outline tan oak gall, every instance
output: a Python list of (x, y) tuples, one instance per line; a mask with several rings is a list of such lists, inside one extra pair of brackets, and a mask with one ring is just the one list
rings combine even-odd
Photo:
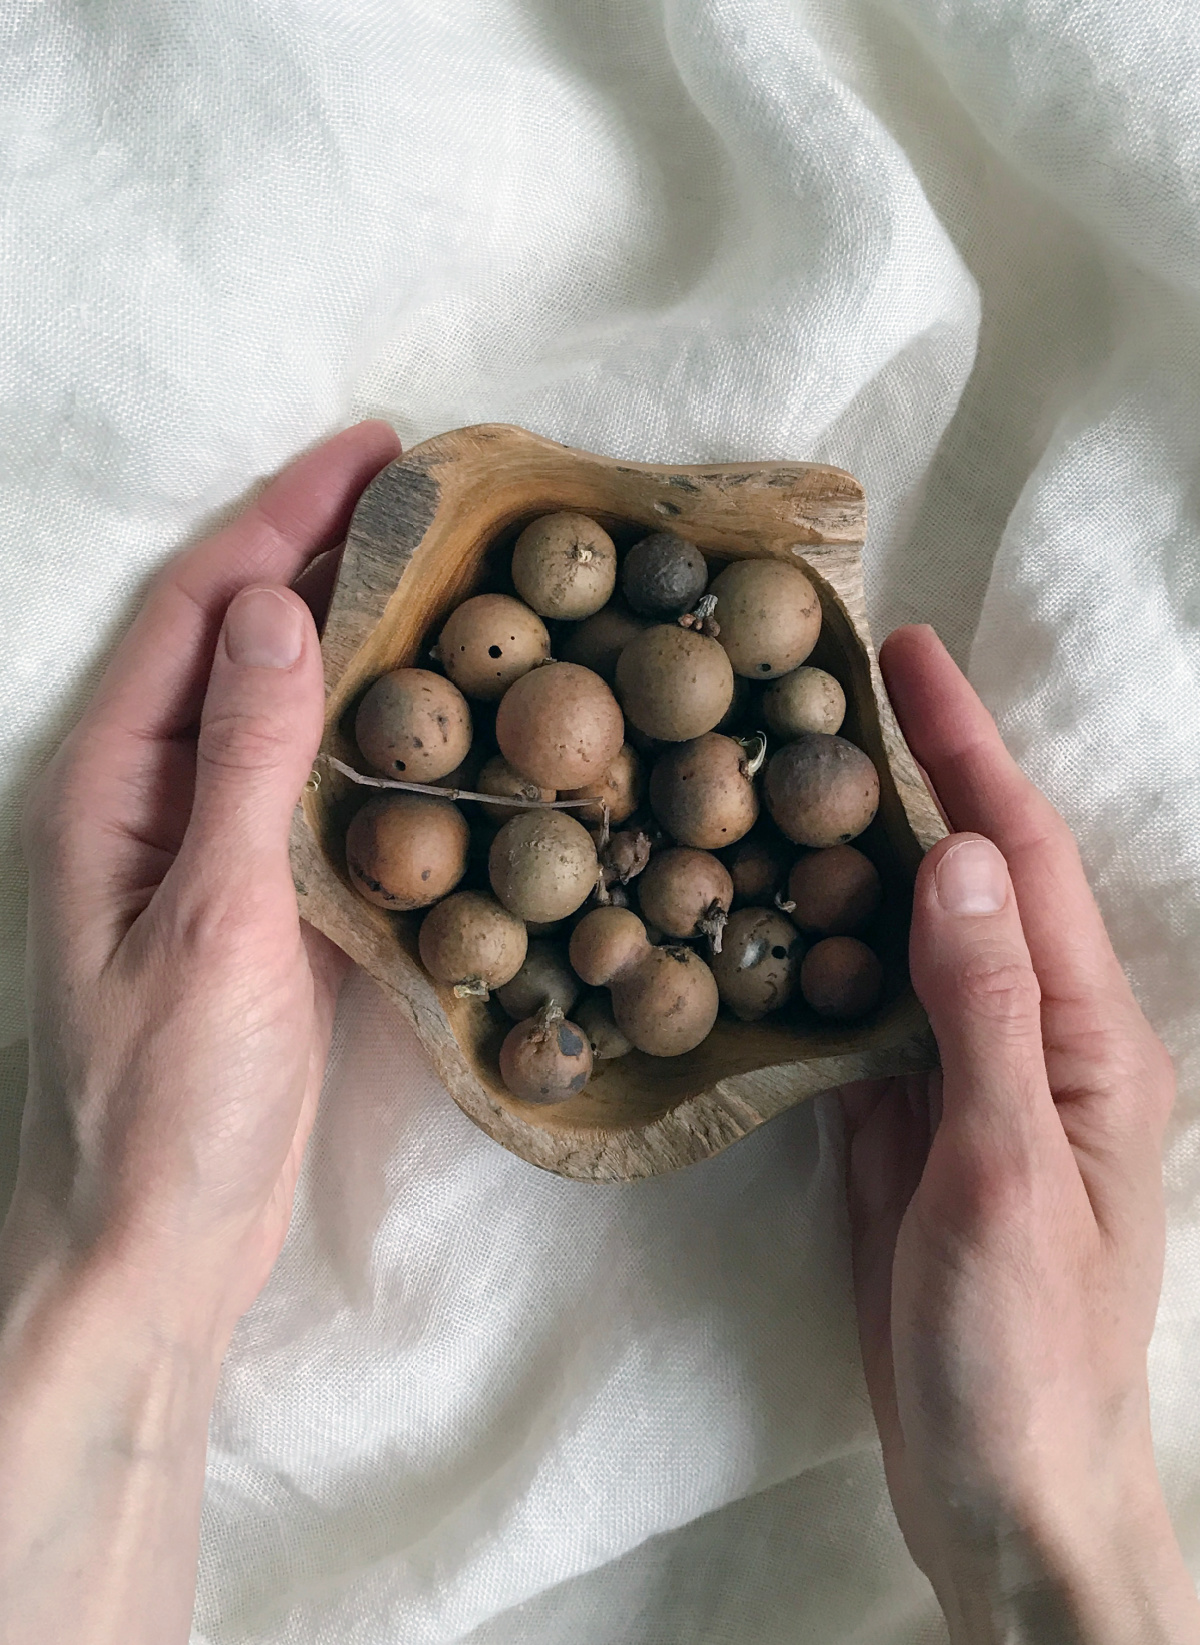
[(672, 533), (655, 532), (635, 543), (626, 556), (621, 575), (623, 592), (628, 603), (635, 611), (659, 618), (678, 616), (691, 610), (706, 590), (708, 573), (704, 557), (695, 545)]
[(814, 586), (800, 568), (780, 559), (751, 559), (732, 562), (714, 581), (710, 592), (717, 597), (716, 616), (720, 626), (719, 642), (726, 651), (735, 672), (750, 679), (769, 680), (792, 671), (807, 658), (816, 643), (821, 627), (821, 605)]
[(616, 665), (615, 692), (630, 722), (646, 735), (667, 742), (688, 741), (712, 729), (725, 715), (733, 698), (733, 672), (726, 654), (718, 642), (692, 629), (672, 624), (652, 627), (630, 641), (624, 648)]
[[(484, 764), (478, 774), (474, 789), (480, 793), (541, 802), (553, 801), (558, 796), (555, 789), (542, 787), (513, 769), (503, 755), (495, 755)], [(493, 822), (502, 825), (516, 815), (523, 814), (523, 808), (518, 807), (480, 803), (480, 811)]]
[(616, 1059), (625, 1055), (634, 1048), (617, 1026), (612, 1008), (611, 997), (600, 990), (586, 996), (575, 1009), (574, 1019), (588, 1037), (595, 1061)]
[(874, 864), (854, 846), (843, 844), (810, 853), (796, 860), (789, 875), (787, 893), (790, 917), (800, 929), (823, 935), (857, 935), (870, 922), (882, 901), (882, 886), (879, 873)]
[(733, 882), (728, 870), (716, 857), (707, 852), (688, 847), (674, 847), (655, 854), (638, 880), (639, 907), (646, 921), (670, 937), (682, 940), (707, 936), (718, 951), (721, 945), (722, 933), (733, 897)]
[(758, 815), (758, 797), (749, 771), (746, 751), (738, 741), (719, 733), (709, 733), (694, 740), (668, 748), (656, 760), (650, 778), (649, 795), (652, 808), (661, 825), (678, 843), (712, 851), (735, 843), (750, 831)]
[(710, 961), (722, 1002), (742, 1021), (753, 1021), (785, 1007), (793, 998), (805, 945), (798, 931), (783, 914), (770, 908), (744, 907), (730, 916), (725, 929), (721, 950)]
[(624, 723), (619, 705), (607, 685), (594, 673), (576, 664), (549, 663), (522, 676), (503, 696), (496, 717), (496, 736), (501, 752), (513, 768), (539, 785), (562, 792), (604, 780), (624, 742)]
[(644, 923), (630, 910), (617, 907), (601, 907), (588, 912), (575, 928), (570, 939), (569, 956), (573, 968), (583, 981), (593, 986), (608, 986), (620, 974), (639, 964), (646, 954), (649, 944)]
[(832, 734), (840, 730), (846, 711), (846, 698), (840, 683), (825, 670), (806, 665), (776, 679), (764, 692), (762, 698), (762, 713), (767, 726), (778, 738), (791, 739), (809, 731)]
[(551, 1104), (565, 1101), (582, 1090), (592, 1073), (592, 1052), (587, 1036), (556, 1007), (549, 1007), (534, 1017), (514, 1026), (501, 1045), (499, 1059), (501, 1075), (507, 1089), (519, 1099), (536, 1104)]
[(610, 987), (616, 1025), (635, 1048), (651, 1056), (672, 1057), (686, 1054), (702, 1043), (715, 1025), (719, 1004), (718, 990), (712, 971), (694, 951), (682, 946), (650, 947), (640, 963), (617, 974)]
[(458, 767), (469, 756), (472, 739), (472, 719), (466, 699), (451, 681), (428, 670), (411, 668), (389, 671), (378, 678), (364, 696), (355, 716), (355, 739), (364, 758), (373, 769), (386, 777), (398, 777), (421, 783), (432, 783)]
[(734, 891), (734, 906), (755, 905), (772, 905), (776, 896), (785, 885), (789, 868), (794, 858), (794, 850), (787, 841), (773, 834), (756, 833), (742, 840), (726, 856)]
[(571, 511), (540, 516), (522, 531), (513, 549), (511, 572), (519, 596), (537, 613), (547, 619), (580, 620), (593, 615), (605, 605), (614, 590), (617, 568), (616, 550), (607, 532), (593, 519)]
[(852, 1020), (864, 1015), (878, 1004), (882, 992), (883, 970), (879, 958), (867, 945), (854, 937), (835, 936), (822, 939), (809, 949), (800, 967), (800, 987), (805, 1001), (819, 1014), (841, 1020)]
[(346, 864), (353, 884), (367, 900), (387, 909), (408, 910), (431, 905), (452, 891), (466, 871), (470, 832), (464, 814), (450, 800), (399, 792), (373, 797), (354, 814), (346, 834)]
[(606, 820), (613, 827), (625, 822), (641, 804), (645, 786), (645, 769), (640, 755), (627, 742), (621, 748), (611, 766), (600, 780), (562, 794), (564, 799), (594, 798), (595, 804), (573, 810), (572, 814), (587, 824), (602, 823)]
[(773, 754), (767, 764), (764, 783), (764, 795), (772, 820), (791, 841), (807, 847), (823, 848), (845, 843), (863, 833), (878, 810), (880, 788), (878, 772), (869, 757), (856, 745), (837, 735), (806, 733)]
[(422, 921), (418, 942), (421, 963), (436, 981), (482, 997), (510, 982), (525, 961), (528, 941), (525, 924), (484, 891), (465, 890), (452, 893), (431, 908)]
[(585, 827), (566, 813), (546, 810), (523, 813), (502, 826), (492, 842), (488, 858), (489, 879), (497, 898), (512, 912), (527, 921), (546, 922), (567, 917), (582, 905), (597, 883), (599, 866), (594, 844)]
[(561, 660), (584, 666), (599, 674), (611, 687), (614, 682), (617, 662), (625, 646), (637, 635), (651, 625), (652, 619), (633, 612), (617, 599), (569, 631), (560, 651)]
[(481, 594), (464, 601), (448, 616), (437, 641), (436, 654), (449, 677), (467, 697), (485, 701), (497, 701), (516, 680), (550, 656), (550, 636), (541, 618), (522, 602), (503, 594)]
[(650, 836), (641, 830), (622, 830), (613, 834), (599, 854), (605, 887), (625, 886), (642, 873), (651, 857), (652, 843)]

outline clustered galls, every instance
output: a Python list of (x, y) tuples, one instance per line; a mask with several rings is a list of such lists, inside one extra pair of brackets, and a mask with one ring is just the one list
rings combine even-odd
[(884, 969), (873, 945), (885, 889), (865, 835), (880, 807), (879, 771), (844, 728), (847, 695), (835, 675), (809, 661), (822, 630), (821, 600), (810, 576), (789, 558), (712, 555), (672, 531), (633, 535), (574, 511), (530, 519), (516, 537), (509, 565), (512, 591), (475, 594), (451, 610), (417, 662), (379, 675), (360, 698), (352, 722), (363, 770), (384, 781), (354, 812), (345, 835), (345, 867), (353, 888), (383, 911), (420, 911), (419, 963), (450, 1000), (479, 999), (506, 1025), (498, 1059), (502, 1083), (519, 1103), (570, 1103), (603, 1066), (623, 1056), (682, 1057), (701, 1045), (721, 1015), (736, 1022), (857, 1021), (874, 1010), (884, 994)]

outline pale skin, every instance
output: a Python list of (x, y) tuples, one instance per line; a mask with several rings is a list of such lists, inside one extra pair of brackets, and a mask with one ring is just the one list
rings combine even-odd
[[(362, 486), (399, 451), (390, 428), (367, 422), (298, 461), (232, 526), (163, 570), (84, 716), (39, 782), (29, 804), (31, 1077), (17, 1189), (0, 1241), (0, 1634), (1, 1645), (173, 1645), (189, 1636), (208, 1412), (232, 1328), (265, 1282), (282, 1244), (325, 1062), (344, 957), (300, 922), (286, 854), (289, 820), (319, 740), (323, 692), (316, 627), (295, 581), (319, 604), (317, 557), (338, 543)], [(899, 719), (955, 831), (923, 861), (915, 893), (910, 968), (941, 1048), (942, 1073), (844, 1089), (854, 1270), (864, 1361), (895, 1510), (912, 1554), (933, 1583), (955, 1645), (1032, 1641), (1200, 1645), (1200, 1610), (1162, 1500), (1150, 1440), (1145, 1362), (1162, 1269), (1161, 1142), (1174, 1091), (1170, 1060), (1136, 1003), (1111, 948), (1068, 828), (1008, 756), (991, 719), (930, 629), (904, 628), (888, 638), (881, 659)], [(947, 907), (954, 866), (980, 853), (982, 883), (962, 913)]]

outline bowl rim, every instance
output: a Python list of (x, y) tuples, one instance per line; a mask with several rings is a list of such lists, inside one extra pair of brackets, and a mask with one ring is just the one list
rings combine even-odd
[[(420, 444), (389, 465), (367, 486), (354, 512), (322, 642), (327, 694), (322, 756), (339, 748), (339, 724), (384, 640), (390, 609), (394, 620), (411, 567), (425, 576), (447, 531), (475, 533), (477, 552), (496, 537), (495, 517), (513, 522), (548, 511), (542, 502), (516, 513), (496, 496), (503, 472), (526, 470), (534, 497), (557, 481), (624, 504), (611, 518), (657, 529), (676, 528), (716, 559), (767, 553), (788, 557), (812, 575), (826, 611), (837, 611), (857, 650), (858, 712), (869, 702), (883, 786), (891, 794), (889, 830), (901, 821), (912, 873), (920, 857), (947, 829), (897, 725), (880, 673), (866, 617), (861, 558), (866, 509), (861, 486), (848, 472), (825, 465), (779, 461), (691, 465), (636, 463), (577, 450), (512, 425), (488, 424), (448, 431)], [(626, 1180), (653, 1175), (710, 1157), (789, 1106), (846, 1081), (936, 1067), (936, 1042), (910, 986), (865, 1024), (820, 1030), (820, 1054), (770, 1058), (713, 1080), (644, 1122), (625, 1125), (571, 1123), (561, 1109), (536, 1109), (484, 1084), (461, 1041), (467, 1018), (412, 961), (399, 964), (394, 915), (372, 908), (352, 891), (327, 847), (331, 773), (319, 760), (293, 819), (291, 856), (302, 916), (343, 947), (405, 1012), (457, 1104), (493, 1139), (536, 1166), (579, 1180)]]

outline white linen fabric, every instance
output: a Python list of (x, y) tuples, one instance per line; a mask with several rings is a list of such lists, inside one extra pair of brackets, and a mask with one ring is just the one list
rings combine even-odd
[[(1152, 1365), (1157, 1444), (1170, 1503), (1194, 1570), (1200, 1570), (1200, 1436), (1194, 1395), (1200, 1321), (1200, 12), (1185, 0), (149, 0), (9, 0), (0, 10), (2, 532), (7, 615), (0, 678), (4, 800), (0, 904), (5, 1173), (10, 1170), (20, 1096), (22, 896), (14, 823), (21, 787), (80, 702), (149, 572), (298, 450), (359, 415), (384, 414), (408, 442), (475, 420), (508, 420), (597, 451), (656, 460), (827, 458), (859, 474), (870, 497), (869, 610), (877, 637), (903, 619), (933, 620), (994, 711), (1010, 747), (1068, 817), (1132, 983), (1177, 1060), (1181, 1093), (1168, 1156), (1171, 1248)], [(195, 1632), (196, 1644), (531, 1645), (912, 1645), (945, 1637), (929, 1588), (909, 1563), (890, 1514), (856, 1350), (842, 1200), (840, 1123), (830, 1098), (794, 1111), (707, 1165), (649, 1184), (589, 1188), (537, 1173), (477, 1133), (434, 1082), (417, 1042), (364, 977), (346, 988), (322, 1110), (285, 1255), (232, 1350), (214, 1418)]]

